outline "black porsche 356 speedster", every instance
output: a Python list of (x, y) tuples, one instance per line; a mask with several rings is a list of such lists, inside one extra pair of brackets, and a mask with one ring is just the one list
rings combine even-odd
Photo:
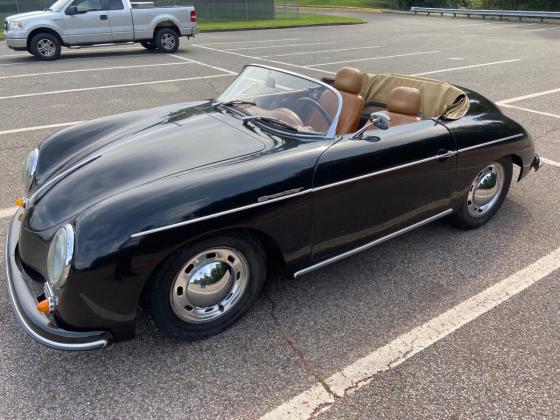
[[(507, 195), (515, 164), (519, 167), (519, 181), (541, 166), (531, 138), (521, 126), (502, 114), (494, 104), (477, 93), (435, 80), (392, 74), (363, 74), (354, 68), (341, 68), (333, 79), (316, 80), (306, 76), (261, 65), (247, 65), (217, 99), (166, 106), (112, 116), (73, 126), (48, 137), (29, 155), (24, 169), (25, 194), (9, 228), (6, 257), (9, 293), (17, 318), (27, 333), (44, 345), (63, 350), (86, 350), (133, 338), (139, 305), (143, 301), (160, 329), (177, 338), (196, 339), (220, 332), (240, 318), (255, 301), (265, 281), (270, 255), (278, 255), (289, 273), (298, 277), (445, 216), (461, 229), (477, 228), (493, 217)], [(37, 297), (33, 282), (42, 283), (44, 293)]]

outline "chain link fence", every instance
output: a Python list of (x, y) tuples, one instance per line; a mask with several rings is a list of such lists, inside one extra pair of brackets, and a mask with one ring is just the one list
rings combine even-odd
[[(281, 19), (291, 19), (299, 17), (299, 11), (297, 0), (280, 1), (270, 0), (154, 0), (154, 6), (194, 5), (196, 9), (198, 18), (202, 22), (248, 20)], [(47, 9), (55, 0), (0, 0), (0, 16), (6, 16), (12, 14)]]

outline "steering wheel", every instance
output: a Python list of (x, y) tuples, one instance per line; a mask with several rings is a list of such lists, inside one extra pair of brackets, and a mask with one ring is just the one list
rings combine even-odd
[(303, 102), (312, 104), (319, 112), (322, 117), (324, 118), (328, 125), (330, 127), (332, 123), (332, 120), (329, 116), (328, 112), (326, 110), (319, 102), (314, 99), (307, 97), (302, 97), (297, 100), (297, 102)]

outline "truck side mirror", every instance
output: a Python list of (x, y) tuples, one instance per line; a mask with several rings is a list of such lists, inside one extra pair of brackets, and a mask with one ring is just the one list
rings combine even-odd
[(78, 13), (77, 6), (73, 5), (71, 5), (67, 7), (65, 13), (67, 15), (74, 15)]

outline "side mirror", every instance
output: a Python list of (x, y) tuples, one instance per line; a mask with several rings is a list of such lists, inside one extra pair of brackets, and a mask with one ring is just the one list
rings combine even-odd
[(386, 130), (390, 127), (391, 116), (385, 111), (381, 111), (379, 112), (375, 112), (370, 115), (369, 120), (366, 124), (351, 137), (353, 139), (360, 139), (364, 138), (364, 133), (372, 128), (372, 126), (376, 127), (377, 129)]
[(74, 15), (78, 13), (77, 6), (73, 5), (71, 5), (67, 7), (65, 13), (67, 15)]

